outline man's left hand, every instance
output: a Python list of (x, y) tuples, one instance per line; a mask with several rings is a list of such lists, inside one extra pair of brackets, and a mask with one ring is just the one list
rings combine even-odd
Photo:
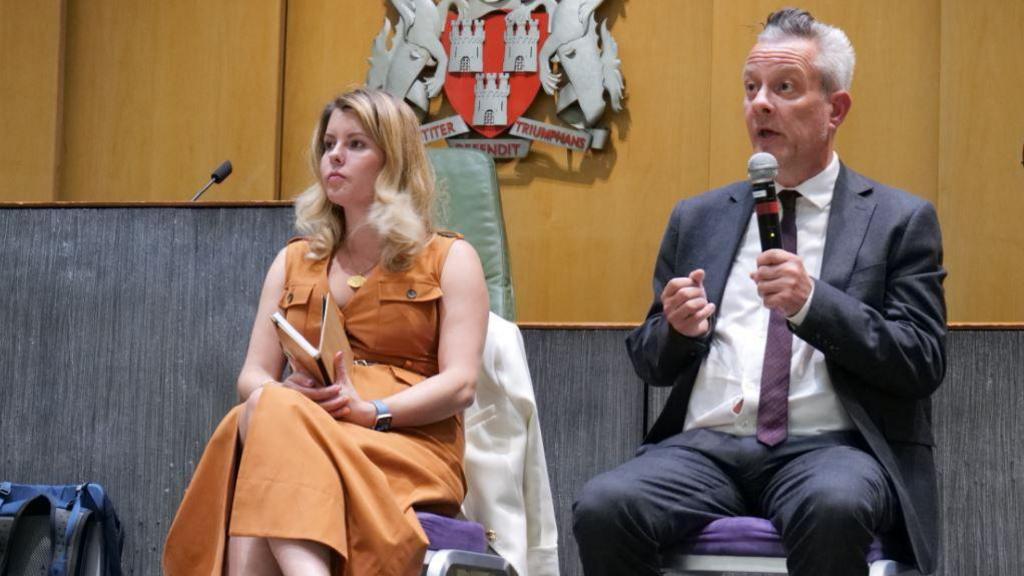
[(779, 249), (771, 249), (759, 255), (756, 261), (758, 268), (750, 277), (757, 283), (757, 291), (767, 308), (781, 311), (787, 317), (791, 317), (801, 310), (812, 292), (812, 280), (805, 270), (802, 258), (795, 254)]

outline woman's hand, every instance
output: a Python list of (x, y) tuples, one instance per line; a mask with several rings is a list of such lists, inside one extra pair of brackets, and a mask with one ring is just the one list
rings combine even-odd
[(336, 419), (354, 423), (372, 429), (376, 420), (376, 407), (370, 402), (362, 400), (358, 393), (352, 384), (344, 363), (343, 352), (339, 351), (334, 358), (336, 378), (333, 385), (325, 389), (332, 389), (336, 391), (333, 398), (318, 402), (326, 410)]
[(336, 413), (348, 403), (348, 397), (343, 398), (340, 393), (340, 387), (336, 384), (330, 386), (322, 387), (318, 381), (300, 369), (293, 368), (293, 372), (286, 380), (282, 382), (282, 386), (299, 392), (322, 407), (334, 417), (338, 418)]
[(369, 428), (373, 427), (376, 419), (376, 407), (370, 402), (363, 401), (352, 385), (344, 365), (342, 352), (338, 352), (335, 359), (336, 379), (332, 385), (324, 387), (319, 386), (319, 382), (300, 369), (296, 370), (282, 383), (283, 387), (297, 391), (316, 403), (336, 419), (354, 423)]

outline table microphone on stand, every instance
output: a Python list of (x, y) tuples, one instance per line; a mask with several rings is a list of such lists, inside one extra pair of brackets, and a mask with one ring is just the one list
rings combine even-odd
[(230, 160), (226, 160), (212, 173), (210, 181), (207, 183), (192, 197), (191, 202), (196, 202), (204, 192), (214, 184), (218, 184), (224, 181), (232, 172), (232, 165)]

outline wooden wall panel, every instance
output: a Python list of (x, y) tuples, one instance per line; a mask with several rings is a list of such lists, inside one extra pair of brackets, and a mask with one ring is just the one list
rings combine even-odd
[(360, 10), (346, 4), (343, 8), (334, 0), (309, 0), (288, 3), (284, 82), (281, 197), (287, 199), (299, 194), (316, 180), (309, 166), (310, 140), (314, 126), (325, 104), (333, 97), (349, 87), (362, 84), (369, 69), (368, 60), (373, 39), (379, 32), (387, 12), (393, 24), (397, 21), (396, 15), (388, 12), (383, 1), (360, 0)]
[(61, 71), (64, 0), (41, 0), (34, 2), (19, 0), (0, 0), (0, 135), (0, 201), (27, 200), (45, 201), (54, 199), (55, 180), (60, 124)]
[(132, 201), (189, 199), (222, 160), (232, 159), (235, 174), (222, 185), (207, 193), (208, 200), (269, 199), (276, 197), (283, 18), (283, 0), (205, 2), (200, 0), (168, 2), (138, 2), (131, 0), (100, 0), (68, 3), (64, 143), (65, 154), (59, 199)]
[[(839, 130), (837, 149), (843, 161), (862, 173), (882, 182), (904, 188), (932, 201), (936, 199), (938, 139), (938, 112), (939, 12), (936, 0), (911, 0), (907, 1), (869, 0), (850, 2), (839, 0), (808, 0), (799, 5), (823, 21), (841, 27), (850, 38), (858, 57), (851, 94), (854, 102), (851, 113)], [(714, 39), (712, 79), (711, 182), (717, 186), (746, 177), (746, 164), (752, 150), (743, 123), (741, 73), (746, 56), (769, 13), (792, 3), (781, 0), (715, 0)]]
[[(628, 97), (623, 112), (610, 115), (612, 133), (609, 150), (580, 154), (536, 143), (533, 157), (524, 162), (504, 163), (498, 168), (508, 228), (519, 318), (523, 321), (634, 321), (642, 319), (651, 300), (651, 277), (657, 250), (674, 202), (707, 187), (709, 147), (708, 111), (711, 105), (707, 79), (711, 72), (711, 3), (698, 0), (645, 0), (639, 3), (616, 0), (603, 3), (598, 18), (609, 18), (609, 28), (618, 42)], [(542, 94), (527, 116), (554, 123), (552, 98)]]
[(1021, 105), (1024, 83), (1024, 4), (1015, 0), (981, 0), (970, 2), (943, 0), (942, 9), (941, 109), (939, 207), (945, 237), (946, 261), (950, 274), (946, 284), (951, 321), (1018, 321), (1024, 318), (1024, 232), (1017, 210), (1024, 198), (1024, 169), (1021, 165), (1021, 149), (1024, 144), (1024, 109)]

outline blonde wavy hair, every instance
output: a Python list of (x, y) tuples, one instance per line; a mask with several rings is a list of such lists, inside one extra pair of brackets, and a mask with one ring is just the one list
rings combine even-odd
[(310, 250), (305, 257), (315, 260), (327, 258), (343, 245), (347, 232), (344, 210), (328, 199), (321, 182), (320, 161), (325, 151), (323, 138), (331, 115), (335, 110), (350, 111), (357, 116), (367, 134), (383, 151), (384, 163), (375, 183), (375, 197), (368, 219), (382, 238), (381, 264), (389, 271), (400, 271), (408, 269), (416, 255), (424, 248), (434, 230), (435, 176), (420, 135), (418, 119), (407, 105), (382, 91), (360, 87), (348, 91), (333, 99), (324, 109), (313, 133), (310, 162), (317, 182), (295, 199), (296, 229), (309, 240)]

